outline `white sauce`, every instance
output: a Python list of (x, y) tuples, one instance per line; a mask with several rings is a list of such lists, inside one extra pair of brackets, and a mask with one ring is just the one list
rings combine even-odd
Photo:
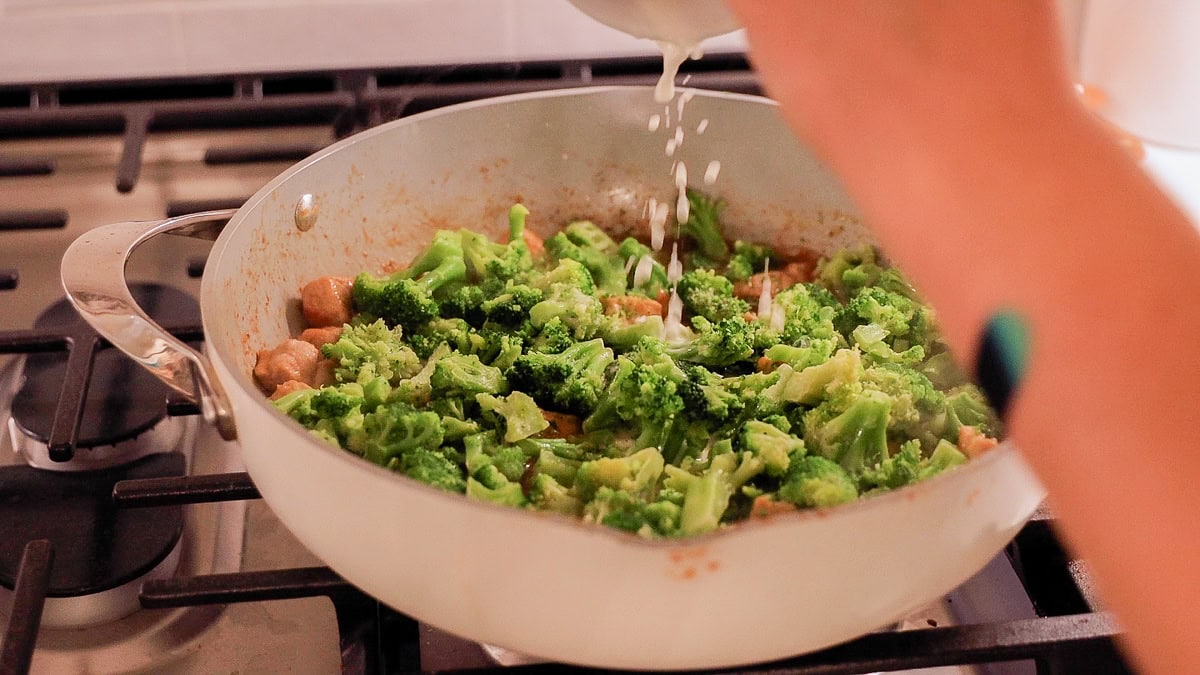
[(684, 45), (676, 43), (659, 41), (658, 44), (663, 54), (663, 71), (655, 88), (655, 101), (659, 103), (667, 103), (674, 97), (675, 81), (680, 66), (690, 55), (698, 50), (697, 45)]
[(660, 203), (651, 198), (650, 220), (651, 242), (653, 250), (657, 251), (661, 249), (664, 242), (665, 234), (665, 226), (669, 212), (669, 205), (665, 202)]
[(764, 274), (762, 286), (758, 302), (758, 316), (763, 317), (772, 316), (772, 309), (771, 278), (769, 275), (769, 259), (765, 262), (764, 269)]
[(624, 268), (624, 272), (627, 278), (631, 269), (632, 269), (635, 262), (635, 257), (631, 256), (626, 262)]
[(682, 325), (681, 321), (683, 308), (682, 301), (674, 287), (668, 305), (668, 310), (666, 319), (664, 323), (663, 334), (664, 339), (671, 341), (678, 341), (682, 336)]
[(668, 140), (666, 144), (665, 153), (667, 157), (673, 157), (674, 154), (677, 147), (677, 141), (673, 138)]
[(683, 271), (683, 267), (681, 262), (678, 257), (678, 242), (673, 242), (671, 258), (667, 267), (667, 276), (670, 283), (675, 284), (682, 277)]
[(702, 135), (708, 127), (709, 120), (706, 117), (699, 122), (696, 129), (696, 133), (699, 135)]
[(721, 166), (719, 160), (711, 160), (706, 169), (703, 180), (706, 185), (710, 185), (714, 184), (718, 176)]
[(633, 283), (635, 287), (643, 285), (650, 280), (655, 260), (648, 254), (642, 256), (639, 260), (636, 268), (634, 272), (634, 278)]
[(687, 180), (687, 170), (684, 161), (679, 161), (676, 167), (675, 178), (675, 184), (678, 191), (676, 202), (676, 218), (677, 224), (681, 225), (687, 222), (690, 214), (690, 206), (686, 196)]
[(656, 131), (659, 127), (661, 123), (661, 116), (658, 114), (653, 114), (650, 118), (648, 124), (648, 131), (652, 132)]

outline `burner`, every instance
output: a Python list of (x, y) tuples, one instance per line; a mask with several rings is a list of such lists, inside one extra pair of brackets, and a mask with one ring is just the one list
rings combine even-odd
[[(156, 378), (117, 350), (105, 348), (95, 353), (78, 435), (76, 458), (69, 462), (50, 462), (47, 448), (56, 408), (68, 375), (68, 355), (63, 352), (32, 354), (25, 358), (23, 381), (13, 400), (10, 427), (14, 444), (32, 465), (51, 470), (67, 471), (97, 469), (128, 462), (147, 454), (175, 449), (194, 425), (188, 419), (167, 417), (166, 406), (169, 389)], [(131, 287), (133, 296), (152, 318), (165, 325), (199, 324), (199, 310), (193, 297), (175, 288), (154, 284), (139, 284)], [(53, 304), (37, 318), (34, 329), (74, 334), (89, 329), (65, 299)]]
[[(178, 561), (178, 545), (183, 525), (183, 510), (179, 505), (121, 510), (112, 503), (113, 486), (118, 480), (183, 476), (187, 459), (179, 452), (149, 455), (123, 467), (93, 472), (57, 472), (25, 466), (0, 466), (0, 527), (5, 545), (0, 548), (0, 586), (12, 590), (25, 541), (49, 539), (56, 551), (41, 625), (57, 627), (81, 626), (107, 622), (129, 614), (139, 608), (138, 593), (145, 579), (171, 576)], [(12, 593), (0, 591), (0, 610), (7, 610)]]

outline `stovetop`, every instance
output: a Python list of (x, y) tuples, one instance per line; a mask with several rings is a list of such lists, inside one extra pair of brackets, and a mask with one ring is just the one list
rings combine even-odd
[[(0, 89), (0, 290), (0, 328), (0, 384), (23, 355), (52, 352), (83, 354), (87, 341), (31, 328), (37, 315), (61, 296), (57, 268), (62, 252), (80, 233), (98, 225), (238, 205), (291, 163), (351, 132), (411, 113), (479, 97), (566, 86), (652, 83), (661, 65), (653, 59), (634, 58), (386, 70), (247, 75), (158, 82), (53, 83)], [(281, 526), (240, 468), (236, 448), (199, 423), (188, 478), (121, 482), (113, 492), (118, 509), (183, 504), (185, 529), (179, 568), (171, 578), (147, 582), (140, 591), (141, 612), (106, 625), (85, 629), (43, 629), (36, 637), (32, 672), (410, 672), (488, 668), (561, 673), (559, 664), (542, 664), (498, 648), (466, 642), (394, 612), (359, 592), (322, 565)], [(931, 673), (1126, 673), (1111, 643), (1118, 629), (1093, 596), (1085, 567), (1065, 552), (1053, 534), (1053, 516), (1043, 511), (1022, 531), (1007, 552), (944, 600), (914, 613), (898, 626), (822, 652), (750, 669), (746, 672), (857, 673), (932, 667)], [(207, 244), (183, 237), (158, 237), (136, 252), (127, 273), (132, 280), (159, 282), (198, 296)], [(690, 86), (757, 93), (757, 83), (740, 55), (724, 55), (685, 66)], [(82, 392), (68, 386), (60, 400), (51, 443), (71, 445)], [(0, 611), (0, 672), (16, 650), (20, 625)], [(194, 405), (171, 398), (167, 414), (197, 422)], [(201, 338), (198, 326), (182, 326), (176, 332), (185, 339)], [(19, 460), (0, 441), (0, 466)]]

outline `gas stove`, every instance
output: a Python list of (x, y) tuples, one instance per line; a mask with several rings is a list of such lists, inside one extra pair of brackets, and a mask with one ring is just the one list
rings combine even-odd
[[(589, 84), (653, 84), (661, 65), (653, 57), (427, 67), (0, 87), (0, 488), (0, 672), (322, 672), (373, 673), (485, 669), (562, 672), (564, 667), (454, 637), (384, 607), (325, 568), (280, 525), (241, 469), (236, 448), (199, 421), (195, 407), (158, 386), (64, 311), (58, 279), (61, 251), (82, 232), (97, 225), (237, 206), (289, 164), (347, 134), (408, 114), (480, 97)], [(1004, 553), (947, 598), (913, 614), (896, 626), (823, 652), (751, 668), (746, 672), (849, 673), (926, 669), (932, 673), (1126, 673), (1112, 643), (1118, 628), (1093, 597), (1085, 568), (1057, 543), (1050, 512), (1041, 512)], [(176, 336), (198, 343), (202, 338), (195, 306), (207, 248), (204, 241), (164, 235), (137, 250), (126, 273)], [(759, 86), (742, 55), (724, 54), (684, 65), (688, 86), (756, 93)]]

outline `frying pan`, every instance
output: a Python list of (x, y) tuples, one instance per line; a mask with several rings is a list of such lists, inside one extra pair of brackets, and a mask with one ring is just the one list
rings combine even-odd
[[(647, 88), (595, 88), (525, 94), (458, 105), (395, 121), (336, 143), (285, 171), (237, 210), (99, 227), (78, 238), (63, 257), (62, 278), (68, 296), (88, 321), (111, 342), (199, 404), (207, 420), (239, 443), (246, 468), (272, 510), (299, 539), (345, 579), (399, 611), (461, 636), (545, 658), (590, 666), (648, 669), (714, 668), (765, 661), (826, 647), (886, 625), (963, 583), (1009, 542), (1045, 494), (1014, 447), (1008, 442), (970, 463), (912, 487), (836, 508), (787, 513), (679, 541), (653, 541), (557, 516), (492, 505), (441, 492), (325, 444), (273, 408), (250, 376), (256, 350), (274, 345), (303, 328), (297, 299), (302, 284), (321, 275), (349, 275), (403, 263), (424, 246), (436, 228), (471, 228), (496, 236), (504, 231), (507, 208), (518, 200), (530, 207), (530, 226), (544, 236), (571, 218), (588, 218), (618, 234), (644, 226), (643, 207), (649, 197), (672, 199), (672, 161), (684, 161), (695, 178), (712, 159), (722, 162), (718, 180), (709, 189), (728, 201), (724, 221), (731, 236), (772, 243), (785, 251), (807, 246), (822, 250), (868, 240), (852, 203), (832, 175), (790, 134), (771, 100), (701, 91), (683, 105), (657, 106)], [(200, 298), (207, 351), (194, 352), (152, 323), (129, 296), (122, 273), (127, 257), (143, 240), (163, 232), (211, 237), (226, 217), (207, 262)], [(680, 125), (685, 139), (673, 158), (664, 155), (665, 140)], [(671, 127), (648, 132), (647, 119), (654, 113), (670, 118)]]

